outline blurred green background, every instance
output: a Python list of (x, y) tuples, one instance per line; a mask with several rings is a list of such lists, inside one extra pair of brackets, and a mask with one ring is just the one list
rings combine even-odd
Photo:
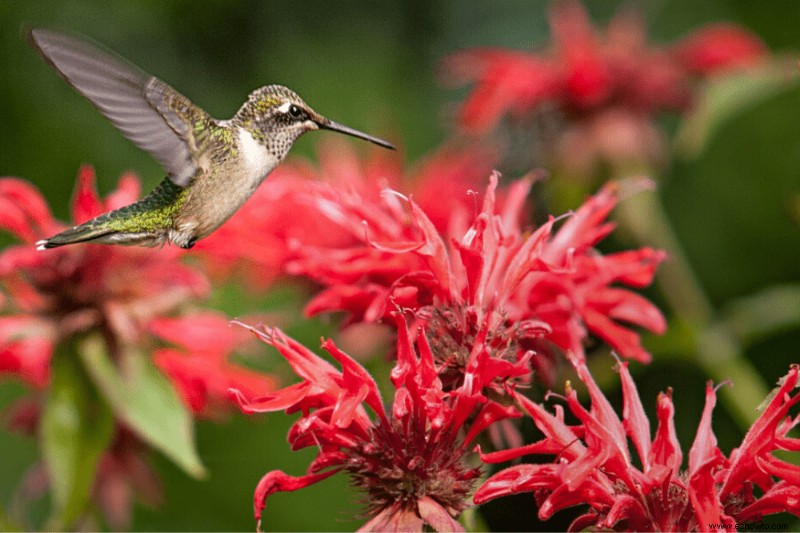
[[(94, 108), (60, 79), (20, 37), (21, 25), (67, 28), (92, 37), (167, 82), (219, 119), (232, 116), (251, 90), (272, 82), (295, 88), (315, 109), (339, 122), (398, 141), (410, 163), (453, 135), (449, 115), (466, 92), (442, 89), (435, 77), (437, 62), (446, 54), (471, 45), (528, 48), (547, 43), (546, 2), (525, 0), (478, 1), (299, 1), (79, 0), (32, 2), (0, 0), (0, 174), (28, 179), (41, 188), (58, 216), (65, 219), (78, 166), (87, 162), (97, 168), (100, 192), (110, 191), (122, 171), (135, 170), (148, 190), (164, 177), (156, 163), (121, 136)], [(726, 120), (696, 157), (675, 160), (662, 177), (661, 189), (668, 213), (700, 279), (721, 315), (746, 322), (770, 313), (787, 313), (788, 320), (744, 339), (748, 356), (770, 385), (800, 358), (800, 326), (791, 318), (800, 274), (800, 90), (789, 85)], [(136, 508), (133, 530), (253, 530), (252, 490), (265, 471), (276, 468), (300, 475), (313, 454), (290, 454), (284, 441), (289, 422), (282, 416), (244, 418), (238, 415), (223, 424), (200, 422), (197, 429), (199, 450), (211, 476), (204, 482), (189, 479), (162, 457), (154, 461), (165, 483), (166, 504), (158, 510)], [(648, 19), (651, 41), (667, 43), (703, 24), (722, 20), (737, 23), (753, 31), (777, 54), (794, 56), (800, 48), (800, 4), (795, 0), (657, 0), (637, 3)], [(651, 416), (657, 392), (673, 386), (679, 435), (686, 451), (693, 438), (702, 407), (705, 375), (681, 355), (681, 336), (676, 332), (663, 339), (647, 339), (656, 357), (651, 367), (634, 369), (641, 396)], [(358, 505), (343, 476), (335, 476), (315, 487), (271, 498), (264, 527), (277, 530), (352, 530), (360, 524), (351, 520)], [(37, 456), (34, 441), (0, 431), (0, 502), (8, 509), (13, 491)], [(528, 497), (493, 507), (485, 520), (494, 529), (561, 529), (567, 524), (556, 520), (537, 527), (532, 500)], [(740, 442), (742, 433), (719, 406), (713, 424), (725, 453)], [(595, 20), (602, 26), (621, 3), (597, 0), (586, 5)], [(312, 158), (321, 133), (302, 138), (292, 153)], [(24, 391), (17, 383), (0, 382), (0, 409)], [(321, 331), (315, 322), (299, 333), (313, 346)], [(225, 297), (216, 298), (224, 312), (239, 313)], [(757, 300), (747, 298), (766, 290), (780, 291)], [(680, 127), (673, 118), (664, 122), (670, 131)], [(270, 307), (255, 300), (250, 309)]]

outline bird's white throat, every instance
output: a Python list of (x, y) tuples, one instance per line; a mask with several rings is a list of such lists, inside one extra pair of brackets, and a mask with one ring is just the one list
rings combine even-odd
[(256, 185), (260, 183), (279, 163), (278, 159), (262, 144), (257, 141), (250, 132), (243, 128), (239, 128), (238, 133), (240, 156), (246, 169), (248, 174)]

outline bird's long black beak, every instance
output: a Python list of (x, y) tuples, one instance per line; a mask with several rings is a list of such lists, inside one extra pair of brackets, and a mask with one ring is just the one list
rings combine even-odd
[(396, 150), (396, 147), (392, 144), (384, 140), (367, 134), (323, 117), (320, 120), (316, 121), (320, 129), (325, 129), (334, 131), (362, 139), (391, 150)]

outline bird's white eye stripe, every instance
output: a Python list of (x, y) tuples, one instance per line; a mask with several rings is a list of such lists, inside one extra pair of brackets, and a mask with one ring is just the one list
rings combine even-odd
[(276, 108), (276, 111), (281, 114), (286, 115), (293, 120), (300, 121), (309, 119), (307, 112), (299, 106), (291, 102), (285, 102)]

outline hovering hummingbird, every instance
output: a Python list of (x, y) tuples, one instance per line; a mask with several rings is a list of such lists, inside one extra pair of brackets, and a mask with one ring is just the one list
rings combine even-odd
[(392, 144), (333, 121), (315, 112), (292, 90), (280, 85), (267, 85), (252, 92), (232, 119), (216, 120), (161, 80), (146, 73), (119, 56), (71, 35), (46, 29), (32, 29), (28, 36), (31, 43), (68, 83), (84, 96), (129, 139), (160, 162), (168, 176), (150, 193), (138, 202), (107, 213), (37, 243), (39, 250), (82, 242), (150, 246), (171, 242), (183, 248), (191, 248), (197, 240), (206, 237), (232, 216), (285, 157), (295, 141), (308, 130), (327, 129), (363, 139), (393, 150)]

